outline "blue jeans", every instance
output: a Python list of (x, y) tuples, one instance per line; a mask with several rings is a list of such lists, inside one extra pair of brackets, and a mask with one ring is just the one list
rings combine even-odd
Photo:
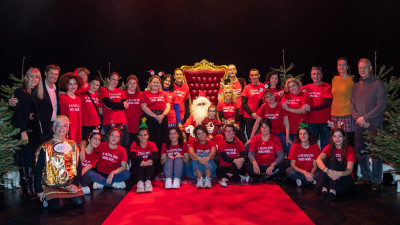
[[(289, 154), (291, 146), (293, 145), (289, 143), (286, 147), (287, 147), (287, 149), (286, 153)], [(289, 134), (289, 137), (292, 142), (294, 141), (295, 135), (296, 134)]]
[[(286, 171), (287, 177), (292, 180), (295, 181), (298, 179), (299, 179), (303, 182), (301, 183), (312, 183), (308, 181), (304, 174), (300, 172), (295, 170), (293, 167), (289, 167)], [(317, 177), (316, 172), (313, 176), (313, 177), (315, 181)]]
[[(204, 176), (206, 170), (212, 169), (211, 170), (212, 173), (211, 178), (212, 178), (216, 176), (216, 174), (215, 172), (217, 167), (213, 159), (208, 161), (209, 166), (205, 166), (198, 161), (191, 160), (189, 163), (187, 170), (188, 170), (188, 176), (193, 179), (197, 179), (196, 170), (198, 169), (203, 175)], [(201, 157), (205, 157), (209, 155), (209, 153), (206, 153), (202, 154), (196, 153), (197, 156)]]
[(325, 146), (329, 144), (329, 138), (331, 129), (329, 128), (327, 123), (310, 123), (309, 126), (310, 129), (313, 134), (317, 139), (317, 141), (319, 136), (320, 140), (320, 149), (322, 150)]
[[(124, 125), (124, 127), (122, 131), (121, 144), (121, 146), (125, 148), (127, 154), (128, 160), (129, 158), (130, 147), (129, 142), (129, 134), (128, 127), (127, 123), (120, 123), (115, 125), (118, 127), (121, 125)], [(111, 129), (111, 125), (104, 125), (103, 127), (103, 131), (105, 132), (106, 136)]]
[(362, 127), (357, 124), (355, 126), (355, 151), (359, 166), (360, 166), (362, 178), (369, 180), (376, 183), (382, 183), (383, 172), (383, 168), (382, 163), (379, 159), (375, 158), (372, 158), (372, 171), (371, 171), (368, 153), (361, 153), (366, 150), (366, 146), (365, 142), (367, 141), (364, 136), (365, 132), (369, 129), (373, 134), (377, 135), (377, 127), (373, 127), (372, 125), (367, 129)]
[(291, 145), (290, 144), (286, 145), (286, 133), (276, 133), (278, 134), (273, 134), (278, 137), (280, 141), (284, 151), (288, 154), (290, 150)]
[(183, 174), (185, 162), (184, 162), (183, 158), (179, 157), (174, 159), (167, 157), (164, 164), (164, 169), (165, 177), (168, 178), (176, 178), (181, 179), (181, 178)]
[(107, 178), (107, 174), (101, 174), (91, 170), (88, 170), (85, 175), (89, 176), (92, 181), (103, 185), (105, 186), (112, 187), (112, 184), (116, 182), (121, 182), (129, 179), (130, 175), (130, 171), (127, 170), (114, 175), (111, 185), (106, 183)]

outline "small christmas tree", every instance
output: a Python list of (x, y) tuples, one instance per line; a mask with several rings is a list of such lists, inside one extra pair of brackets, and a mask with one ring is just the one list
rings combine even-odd
[(380, 79), (384, 82), (386, 88), (387, 96), (387, 101), (386, 110), (384, 114), (385, 118), (382, 130), (378, 130), (378, 135), (376, 136), (367, 131), (367, 139), (371, 143), (367, 143), (369, 150), (370, 155), (377, 158), (386, 163), (389, 163), (395, 170), (397, 174), (400, 174), (400, 102), (399, 95), (400, 83), (400, 79), (392, 75), (389, 79), (385, 79), (387, 74), (394, 68), (389, 69), (385, 73), (385, 66), (382, 66), (377, 76)]
[(295, 76), (288, 72), (294, 68), (294, 64), (292, 63), (290, 63), (289, 67), (286, 68), (285, 56), (285, 52), (286, 51), (282, 50), (282, 60), (283, 65), (282, 65), (278, 68), (270, 68), (273, 70), (279, 73), (279, 75), (281, 79), (281, 84), (279, 84), (283, 87), (285, 87), (286, 81), (289, 79), (294, 77), (295, 78), (301, 81), (301, 77), (305, 74), (303, 73), (299, 75)]

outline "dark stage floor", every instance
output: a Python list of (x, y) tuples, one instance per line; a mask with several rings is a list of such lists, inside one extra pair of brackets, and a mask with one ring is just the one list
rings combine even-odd
[[(281, 184), (280, 186), (313, 221), (316, 224), (391, 224), (399, 224), (400, 218), (400, 193), (396, 193), (396, 187), (393, 185), (384, 185), (379, 193), (371, 191), (366, 187), (359, 187), (343, 196), (340, 196), (338, 200), (331, 203), (318, 201), (319, 193), (315, 191), (312, 187), (307, 187), (299, 188), (292, 184)], [(85, 196), (86, 205), (82, 208), (72, 209), (69, 207), (64, 211), (55, 213), (42, 208), (41, 204), (38, 200), (34, 201), (30, 201), (26, 200), (21, 197), (21, 189), (8, 190), (0, 189), (1, 201), (0, 224), (29, 224), (33, 225), (38, 224), (71, 224), (76, 225), (101, 224), (124, 197), (134, 184), (129, 182), (127, 190), (106, 189), (95, 190), (89, 195)]]

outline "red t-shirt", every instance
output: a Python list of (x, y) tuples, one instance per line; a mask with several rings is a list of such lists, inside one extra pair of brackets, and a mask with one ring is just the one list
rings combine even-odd
[(63, 94), (59, 96), (60, 100), (60, 103), (61, 115), (64, 115), (68, 117), (71, 123), (70, 123), (68, 135), (68, 139), (74, 140), (76, 143), (80, 143), (82, 139), (81, 126), (81, 99), (77, 96), (75, 94), (75, 99), (73, 99), (69, 96), (65, 94)]
[[(96, 126), (100, 124), (100, 119), (96, 109), (93, 103), (88, 95), (84, 92), (77, 95), (81, 98), (82, 112), (82, 126), (86, 126), (90, 127), (92, 126)], [(89, 93), (90, 95), (97, 107), (99, 107), (99, 97), (97, 93), (97, 92), (93, 93)]]
[(278, 137), (272, 134), (271, 134), (269, 139), (267, 141), (263, 141), (261, 136), (263, 135), (260, 134), (256, 135), (251, 139), (249, 151), (255, 152), (255, 159), (259, 165), (269, 165), (273, 163), (276, 159), (278, 151), (282, 151), (282, 146), (280, 141)]
[(130, 151), (136, 153), (136, 157), (141, 156), (142, 156), (143, 160), (143, 161), (147, 161), (148, 157), (154, 152), (156, 152), (158, 151), (156, 146), (154, 142), (147, 141), (146, 146), (147, 147), (143, 148), (135, 142), (134, 141), (131, 145)]
[(171, 104), (171, 108), (168, 114), (167, 115), (168, 123), (171, 124), (176, 124), (177, 122), (175, 109), (173, 107), (174, 104), (179, 104), (176, 93), (168, 91), (169, 92), (165, 92), (167, 95)]
[[(259, 96), (261, 92), (262, 94), (264, 90), (264, 86), (261, 82), (258, 86), (256, 86), (251, 83), (248, 85), (246, 85), (243, 91), (241, 96), (243, 97), (247, 97), (248, 98), (248, 102), (247, 103), (249, 107), (253, 113), (257, 112), (258, 106)], [(252, 118), (251, 115), (250, 115), (243, 109), (245, 118)]]
[(276, 107), (275, 108), (271, 108), (268, 103), (264, 103), (259, 109), (257, 112), (257, 115), (262, 118), (269, 118), (271, 121), (272, 125), (272, 129), (271, 133), (275, 134), (280, 133), (285, 133), (285, 129), (284, 122), (283, 118), (288, 115), (288, 112), (282, 108), (280, 103), (277, 103)]
[[(236, 101), (238, 105), (239, 110), (239, 114), (242, 115), (243, 113), (242, 103), (241, 99), (242, 87), (239, 81), (238, 79), (236, 82), (232, 84), (232, 87), (233, 91), (237, 94), (235, 95), (240, 97), (237, 97)], [(219, 90), (219, 93), (222, 93), (223, 89), (222, 85)], [(244, 82), (244, 85), (246, 85), (246, 82)]]
[(194, 152), (199, 154), (210, 153), (212, 147), (216, 147), (216, 144), (214, 142), (210, 141), (208, 141), (204, 144), (200, 144), (198, 140), (196, 140), (189, 144), (189, 147), (193, 147), (194, 148)]
[[(235, 103), (232, 102), (228, 104), (229, 103), (223, 102), (219, 102), (217, 106), (217, 111), (223, 111), (224, 118), (227, 120), (234, 119), (235, 119), (235, 110), (239, 108), (239, 104), (237, 100)], [(235, 122), (237, 122), (236, 120)]]
[(179, 145), (170, 145), (170, 147), (168, 150), (165, 142), (162, 146), (161, 153), (162, 154), (167, 154), (167, 156), (171, 155), (175, 157), (175, 156), (181, 154), (179, 155), (183, 155), (181, 156), (185, 155), (183, 154), (188, 152), (188, 146), (186, 142), (183, 142), (182, 146), (180, 149)]
[(88, 86), (84, 88), (82, 87), (77, 90), (76, 90), (75, 94), (79, 95), (89, 90), (90, 89), (90, 85), (88, 85)]
[(143, 112), (140, 105), (140, 99), (142, 92), (137, 92), (134, 94), (130, 94), (126, 91), (125, 90), (125, 95), (129, 106), (128, 108), (124, 110), (124, 112), (128, 125), (129, 134), (130, 133), (136, 134), (138, 132), (138, 128), (140, 123), (140, 119), (143, 113)]
[(158, 91), (157, 93), (153, 93), (147, 90), (143, 92), (141, 97), (140, 100), (140, 104), (146, 103), (148, 108), (151, 110), (154, 109), (158, 109), (164, 111), (166, 107), (166, 103), (170, 103), (170, 101), (166, 92), (162, 91)]
[[(356, 160), (355, 151), (353, 147), (349, 146), (347, 148), (346, 158), (347, 162), (354, 162), (355, 164)], [(325, 146), (322, 152), (325, 153), (327, 158), (330, 158), (331, 152), (331, 150), (330, 145), (326, 145), (328, 146)], [(342, 153), (341, 155), (342, 150), (340, 149), (335, 148), (336, 159), (337, 158), (341, 163), (342, 159)]]
[(120, 167), (120, 163), (123, 161), (127, 161), (127, 157), (125, 149), (122, 146), (118, 145), (116, 149), (110, 149), (109, 144), (108, 142), (102, 142), (96, 149), (97, 154), (99, 155), (99, 159), (97, 163), (97, 168), (98, 172), (103, 172), (101, 173), (109, 174), (114, 170)]
[(175, 92), (177, 97), (177, 101), (179, 105), (181, 119), (182, 121), (184, 120), (185, 110), (185, 100), (188, 99), (189, 99), (189, 86), (183, 82), (181, 86), (179, 86), (174, 83), (174, 92)]
[[(305, 85), (302, 89), (306, 90), (310, 99), (310, 107), (316, 106), (322, 104), (325, 98), (326, 99), (332, 99), (332, 90), (331, 85), (328, 84), (324, 82), (323, 81), (322, 85), (317, 86), (313, 83), (311, 84)], [(331, 106), (328, 107), (317, 111), (310, 111), (309, 114), (309, 123), (327, 123), (328, 120), (331, 120)]]
[[(127, 123), (127, 121), (123, 110), (113, 109), (108, 108), (104, 105), (102, 101), (99, 103), (103, 110), (103, 125), (117, 124), (120, 123)], [(121, 102), (121, 100), (126, 99), (124, 93), (121, 89), (117, 88), (116, 88), (112, 91), (111, 91), (106, 87), (104, 87), (100, 89), (100, 100), (107, 97), (113, 102)]]
[(86, 154), (88, 153), (84, 152), (85, 156), (85, 160), (81, 162), (82, 166), (82, 168), (83, 168), (90, 164), (94, 168), (95, 168), (97, 161), (98, 163), (99, 158), (98, 154), (94, 151), (90, 154)]
[(267, 89), (268, 85), (269, 84), (265, 84), (264, 87), (264, 91), (259, 94), (259, 99), (262, 99), (263, 101), (263, 92), (267, 90), (269, 90), (273, 92), (274, 93), (276, 102), (279, 102), (277, 103), (281, 102), (282, 97), (280, 95), (279, 97), (279, 92), (282, 91), (283, 91), (283, 89), (279, 89), (273, 88), (274, 89), (268, 88)]
[[(301, 107), (305, 104), (310, 104), (309, 98), (307, 93), (301, 91), (296, 95), (290, 93), (283, 96), (281, 103), (286, 103), (288, 107), (296, 109), (303, 108)], [(301, 122), (303, 119), (307, 124), (308, 122), (308, 111), (304, 114), (300, 114), (294, 113), (288, 111), (288, 116), (290, 127), (290, 134), (296, 134), (296, 133)]]
[(295, 165), (299, 168), (309, 172), (311, 172), (313, 164), (313, 163), (317, 158), (321, 151), (320, 150), (319, 146), (316, 144), (311, 145), (308, 149), (303, 148), (301, 144), (299, 143), (295, 143), (291, 146), (289, 154), (288, 159), (297, 161), (295, 163)]
[[(235, 159), (239, 158), (241, 152), (246, 150), (245, 149), (243, 143), (240, 141), (236, 140), (232, 143), (227, 143), (225, 140), (218, 143), (218, 150), (220, 153), (221, 154), (222, 152), (226, 152), (227, 155), (232, 158)], [(227, 163), (229, 162), (224, 161), (222, 157), (220, 157), (219, 163), (219, 167), (224, 166), (232, 166), (232, 163)]]
[[(207, 127), (208, 135), (210, 135), (215, 136), (218, 132), (222, 124), (219, 119), (216, 118), (212, 119), (208, 118), (210, 117), (205, 117), (207, 118), (203, 119), (202, 124), (203, 125)], [(212, 126), (214, 127), (212, 130)]]

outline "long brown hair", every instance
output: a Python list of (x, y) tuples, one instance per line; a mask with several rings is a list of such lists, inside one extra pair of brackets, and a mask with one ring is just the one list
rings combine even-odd
[(336, 157), (335, 150), (336, 146), (333, 140), (333, 136), (335, 132), (340, 131), (344, 138), (341, 148), (341, 152), (342, 164), (345, 168), (347, 165), (347, 158), (346, 160), (347, 154), (347, 150), (348, 146), (347, 143), (347, 139), (346, 132), (341, 128), (333, 128), (330, 134), (330, 139), (331, 157)]

